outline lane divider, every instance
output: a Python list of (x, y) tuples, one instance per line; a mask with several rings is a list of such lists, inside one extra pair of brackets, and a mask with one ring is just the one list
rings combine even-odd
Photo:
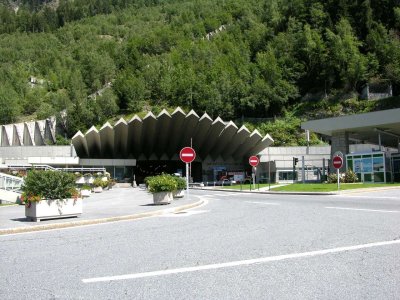
[(369, 209), (354, 208), (346, 207), (324, 207), (328, 209), (346, 210), (361, 211), (374, 212), (391, 213), (400, 213), (400, 211), (383, 210)]

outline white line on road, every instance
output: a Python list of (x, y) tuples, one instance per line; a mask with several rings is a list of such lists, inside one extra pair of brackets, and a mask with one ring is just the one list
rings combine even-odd
[(275, 256), (265, 257), (254, 259), (245, 260), (214, 264), (191, 267), (179, 268), (167, 270), (154, 271), (141, 273), (136, 273), (123, 275), (92, 278), (82, 279), (83, 284), (84, 283), (105, 282), (132, 279), (160, 276), (182, 273), (193, 272), (198, 271), (218, 269), (256, 264), (299, 258), (317, 256), (335, 253), (350, 251), (382, 246), (400, 244), (400, 240), (390, 240), (392, 241), (387, 241), (350, 246), (321, 250), (299, 253), (290, 254)]
[(324, 208), (330, 209), (347, 210), (361, 211), (374, 212), (392, 213), (400, 213), (400, 211), (383, 210), (367, 209), (350, 208), (348, 207), (326, 207)]
[(244, 201), (247, 203), (261, 204), (266, 205), (281, 205), (278, 203), (262, 202), (252, 201)]
[(350, 198), (359, 198), (376, 199), (389, 199), (400, 200), (400, 197), (390, 196), (375, 196), (371, 195), (369, 196), (353, 195), (349, 195), (341, 194), (339, 195), (332, 195), (332, 197)]

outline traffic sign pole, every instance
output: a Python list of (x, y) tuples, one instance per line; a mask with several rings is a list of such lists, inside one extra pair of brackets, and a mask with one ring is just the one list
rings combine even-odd
[(186, 163), (186, 195), (189, 200), (189, 163)]
[(340, 182), (339, 175), (340, 177), (339, 170), (339, 169), (337, 169), (337, 182), (338, 192), (340, 189)]
[(333, 157), (332, 162), (333, 167), (337, 169), (337, 182), (338, 192), (340, 189), (340, 177), (339, 170), (343, 165), (343, 160), (342, 156), (343, 156), (341, 152), (339, 152)]
[(253, 188), (255, 191), (255, 181), (256, 171), (256, 167), (253, 167)]
[(180, 154), (180, 158), (186, 165), (186, 195), (189, 200), (189, 176), (190, 178), (189, 169), (189, 164), (194, 161), (196, 157), (196, 153), (194, 149), (191, 147), (185, 147), (181, 149)]
[[(250, 156), (249, 160), (249, 164), (254, 168), (252, 168), (253, 174), (252, 173), (253, 181), (253, 187), (255, 190), (255, 181), (256, 167), (258, 166), (259, 162), (259, 158), (256, 156)], [(251, 183), (250, 186), (251, 188)]]

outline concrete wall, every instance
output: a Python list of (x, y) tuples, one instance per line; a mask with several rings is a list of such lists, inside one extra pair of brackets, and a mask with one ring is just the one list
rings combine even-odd
[(68, 145), (66, 146), (18, 146), (0, 147), (0, 157), (3, 159), (23, 158), (27, 159), (29, 157), (77, 157), (75, 150), (73, 146)]

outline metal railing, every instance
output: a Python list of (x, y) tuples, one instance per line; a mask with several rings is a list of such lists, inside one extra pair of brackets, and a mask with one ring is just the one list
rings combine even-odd
[(73, 172), (81, 172), (79, 173), (86, 172), (98, 172), (105, 173), (106, 169), (103, 167), (81, 167), (61, 168), (56, 168), (49, 165), (40, 164), (36, 165), (7, 165), (8, 170), (24, 170), (33, 169), (58, 171)]
[(16, 192), (20, 192), (21, 187), (24, 181), (23, 178), (10, 175), (4, 173), (0, 173), (0, 189), (4, 189), (4, 190)]

